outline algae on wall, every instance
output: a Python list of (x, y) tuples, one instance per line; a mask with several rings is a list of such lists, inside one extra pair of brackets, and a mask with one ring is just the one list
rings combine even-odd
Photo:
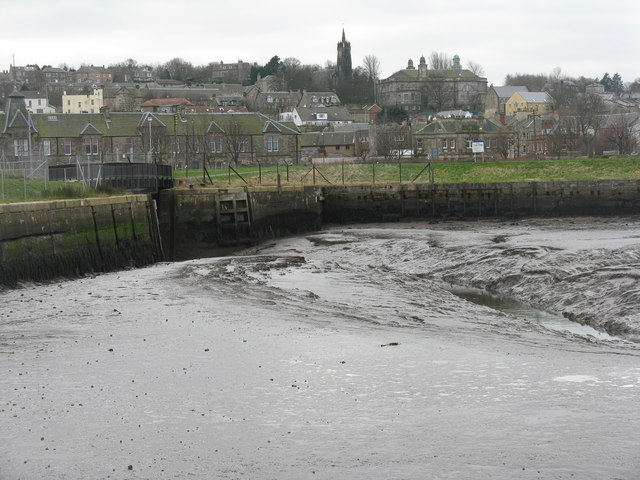
[(0, 285), (14, 286), (21, 281), (43, 281), (58, 277), (71, 277), (94, 272), (101, 272), (146, 265), (162, 259), (157, 220), (154, 201), (148, 195), (132, 195), (119, 197), (10, 204), (0, 205)]

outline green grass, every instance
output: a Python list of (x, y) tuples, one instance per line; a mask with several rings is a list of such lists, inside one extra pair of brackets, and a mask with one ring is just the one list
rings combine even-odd
[[(508, 182), (597, 180), (616, 179), (621, 180), (640, 179), (640, 158), (625, 158), (621, 159), (580, 159), (446, 163), (433, 163), (435, 183), (485, 183)], [(242, 167), (235, 169), (242, 178), (227, 169), (209, 169), (214, 187), (241, 186), (273, 186), (277, 184), (277, 175), (280, 175), (282, 185), (343, 185), (417, 183), (429, 183), (427, 162), (402, 164), (394, 163), (328, 165), (316, 167), (315, 173), (310, 166), (270, 167)], [(0, 184), (0, 202), (30, 201), (48, 199), (79, 198), (123, 193), (116, 191), (105, 191), (88, 188), (77, 182), (45, 182), (41, 180), (24, 180), (20, 178), (3, 177)], [(203, 181), (203, 170), (188, 170), (189, 176), (186, 182), (198, 185)], [(185, 179), (186, 173), (183, 169), (175, 171), (175, 179)], [(205, 185), (211, 185), (207, 177)]]
[[(640, 179), (640, 158), (626, 158), (624, 159), (586, 159), (507, 161), (448, 163), (433, 163), (435, 183), (484, 183), (507, 182), (594, 180), (617, 179)], [(316, 167), (314, 181), (314, 170), (309, 166), (291, 166), (288, 170), (284, 167), (245, 167), (236, 169), (243, 179), (232, 172), (230, 177), (228, 169), (208, 170), (215, 187), (251, 185), (276, 185), (278, 172), (283, 185), (310, 185), (345, 184), (349, 185), (366, 184), (428, 183), (429, 179), (426, 163), (409, 163), (401, 165), (397, 163), (379, 163), (374, 165), (365, 164), (328, 165)], [(202, 170), (189, 170), (190, 183), (197, 184), (202, 183)], [(184, 178), (185, 171), (177, 171), (176, 178)], [(208, 177), (205, 183), (210, 186)]]
[[(5, 177), (0, 180), (0, 202), (31, 201), (54, 199), (85, 198), (95, 196), (108, 195), (115, 192), (89, 188), (77, 182), (71, 182), (35, 180), (25, 180), (21, 177)], [(123, 192), (116, 192), (120, 194)]]

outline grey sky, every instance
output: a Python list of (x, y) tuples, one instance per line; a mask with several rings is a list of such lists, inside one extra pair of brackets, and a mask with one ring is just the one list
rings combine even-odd
[(113, 0), (106, 2), (91, 0), (0, 0), (3, 21), (0, 30), (0, 69), (7, 70), (14, 54), (16, 65), (32, 64), (57, 66), (63, 63), (76, 68), (82, 63), (106, 66), (132, 57), (140, 63), (158, 64), (178, 56), (198, 66), (214, 61), (234, 62), (239, 59), (264, 64), (274, 55), (297, 58), (304, 64), (323, 64), (328, 60), (334, 61), (343, 26), (351, 43), (353, 66), (361, 65), (365, 55), (374, 54), (380, 59), (383, 78), (405, 67), (409, 58), (415, 60), (434, 51), (460, 55), (463, 66), (470, 60), (482, 65), (489, 82), (500, 86), (508, 73), (549, 73), (558, 66), (565, 75), (601, 77), (605, 72), (618, 72), (626, 83), (640, 77), (640, 27), (640, 3), (636, 0), (587, 1), (539, 0), (532, 2), (497, 0), (459, 0), (455, 2), (420, 0), (351, 2), (330, 0), (316, 3), (289, 0), (274, 2), (247, 0), (240, 2), (185, 0), (178, 2), (162, 2), (146, 0)]

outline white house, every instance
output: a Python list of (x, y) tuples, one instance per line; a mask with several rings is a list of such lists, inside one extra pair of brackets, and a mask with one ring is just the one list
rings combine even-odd
[(40, 92), (34, 91), (22, 91), (21, 94), (23, 94), (25, 99), (25, 105), (28, 111), (32, 113), (43, 113), (45, 114), (56, 113), (56, 109), (48, 103), (48, 99), (46, 94)]
[(281, 118), (291, 121), (298, 127), (305, 126), (327, 126), (341, 124), (353, 123), (352, 117), (346, 107), (336, 106), (330, 107), (296, 107), (290, 112), (283, 113)]

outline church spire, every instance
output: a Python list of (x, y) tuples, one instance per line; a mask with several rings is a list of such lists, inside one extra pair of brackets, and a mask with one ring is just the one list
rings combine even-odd
[(347, 41), (345, 31), (343, 26), (342, 39), (337, 46), (337, 60), (336, 64), (337, 68), (337, 76), (339, 80), (352, 79), (352, 66), (350, 46), (350, 42)]

